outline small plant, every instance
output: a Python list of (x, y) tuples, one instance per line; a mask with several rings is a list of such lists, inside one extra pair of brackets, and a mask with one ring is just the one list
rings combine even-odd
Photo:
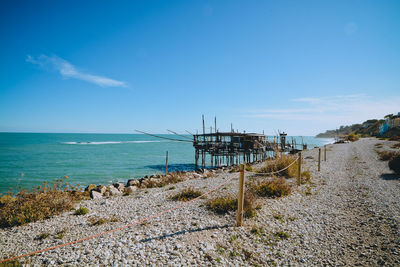
[(216, 248), (217, 252), (222, 255), (225, 253), (225, 248), (222, 246), (218, 244), (217, 243)]
[(274, 214), (276, 215), (273, 215), (274, 219), (279, 220), (282, 224), (284, 221), (282, 215), (278, 214)]
[(306, 183), (311, 181), (311, 173), (308, 171), (304, 171), (301, 173), (302, 183)]
[(268, 180), (260, 181), (254, 184), (250, 185), (253, 191), (258, 195), (264, 197), (271, 197), (273, 198), (285, 196), (290, 194), (291, 190), (289, 185), (284, 178), (275, 178), (272, 180)]
[[(20, 267), (24, 266), (24, 263), (21, 262), (17, 260), (11, 260), (9, 261), (8, 261), (0, 263), (0, 267)], [(8, 257), (10, 258), (14, 257), (12, 256)]]
[(248, 164), (246, 164), (245, 169), (246, 171), (251, 172), (253, 171), (253, 169), (252, 165)]
[(393, 151), (375, 151), (378, 153), (379, 157), (380, 160), (385, 161), (389, 160), (393, 157), (397, 155), (399, 153), (397, 153)]
[[(294, 177), (297, 175), (298, 162), (294, 162), (296, 158), (294, 156), (290, 155), (283, 154), (283, 155), (279, 157), (272, 160), (268, 160), (265, 162), (265, 166), (262, 167), (256, 170), (256, 172), (261, 173), (269, 173), (278, 171), (283, 170), (276, 175), (282, 176), (289, 177), (287, 178)], [(290, 165), (289, 169), (287, 167)]]
[(397, 143), (391, 146), (391, 148), (395, 149), (399, 149), (400, 147), (400, 142), (398, 143)]
[(311, 188), (307, 186), (305, 190), (305, 195), (307, 196), (312, 195)]
[(89, 211), (88, 209), (83, 207), (79, 207), (74, 213), (74, 215), (84, 215), (90, 212)]
[(194, 199), (202, 195), (203, 194), (201, 191), (197, 190), (194, 189), (190, 187), (190, 188), (185, 189), (175, 195), (171, 197), (172, 200), (181, 201), (188, 201), (192, 199)]
[(206, 204), (207, 208), (212, 211), (218, 214), (225, 214), (231, 211), (235, 211), (237, 208), (237, 198), (234, 197), (230, 195), (225, 195), (227, 196), (217, 197), (209, 200)]
[(287, 239), (291, 236), (287, 233), (282, 231), (277, 231), (279, 232), (274, 233), (274, 236), (277, 238), (282, 239), (280, 240)]
[(42, 233), (35, 238), (37, 240), (43, 240), (49, 237), (49, 233)]
[(107, 218), (103, 218), (91, 217), (88, 219), (91, 225), (94, 226), (101, 225), (105, 223), (112, 222), (118, 222), (118, 219), (115, 217)]
[(265, 233), (264, 229), (263, 227), (259, 227), (253, 226), (250, 232), (253, 234), (257, 234), (256, 235), (260, 236)]
[(383, 147), (383, 143), (378, 143), (374, 145), (376, 148), (382, 148)]
[(177, 188), (174, 186), (172, 186), (167, 189), (169, 190), (173, 190)]
[(236, 235), (232, 235), (229, 240), (229, 242), (232, 242), (238, 239), (238, 236)]

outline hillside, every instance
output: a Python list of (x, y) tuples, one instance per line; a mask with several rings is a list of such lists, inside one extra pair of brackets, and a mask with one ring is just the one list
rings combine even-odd
[(355, 124), (348, 126), (340, 126), (340, 128), (336, 130), (328, 130), (324, 133), (320, 133), (315, 137), (326, 138), (332, 138), (338, 136), (342, 136), (347, 135), (351, 133), (359, 134), (363, 136), (378, 136), (380, 127), (385, 121), (386, 120), (382, 120), (373, 119), (365, 121), (361, 124)]

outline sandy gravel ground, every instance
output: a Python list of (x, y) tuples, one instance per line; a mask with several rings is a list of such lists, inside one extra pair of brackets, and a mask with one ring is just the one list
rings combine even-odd
[[(180, 265), (263, 266), (272, 265), (287, 266), (374, 266), (379, 265), (400, 266), (400, 177), (389, 170), (386, 162), (378, 161), (374, 145), (378, 143), (384, 143), (383, 149), (389, 149), (391, 142), (374, 139), (363, 139), (350, 144), (328, 145), (327, 162), (322, 162), (321, 172), (317, 171), (317, 148), (304, 152), (305, 169), (311, 172), (313, 182), (294, 187), (291, 196), (279, 199), (260, 199), (262, 206), (255, 218), (245, 220), (245, 227), (235, 227), (235, 214), (216, 215), (204, 208), (205, 199), (201, 199), (189, 205), (143, 224), (121, 230), (93, 239), (25, 258), (19, 261), (37, 265), (94, 266), (160, 265)], [(60, 244), (125, 225), (180, 204), (167, 198), (190, 185), (204, 192), (231, 178), (232, 182), (206, 198), (228, 193), (237, 194), (238, 174), (222, 172), (213, 178), (200, 178), (161, 188), (139, 190), (133, 195), (86, 201), (80, 204), (90, 210), (89, 215), (75, 216), (72, 211), (48, 220), (27, 225), (0, 230), (0, 257), (16, 255)], [(102, 218), (118, 217), (118, 221), (96, 226), (90, 225), (89, 218), (95, 216)], [(49, 237), (42, 240), (35, 239), (40, 233), (48, 233)], [(57, 238), (60, 231), (64, 231), (62, 238)], [(295, 178), (288, 181), (295, 185)]]

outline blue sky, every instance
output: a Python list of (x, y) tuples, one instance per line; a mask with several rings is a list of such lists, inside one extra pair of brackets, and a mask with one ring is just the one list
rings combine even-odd
[(166, 134), (166, 128), (180, 132), (200, 130), (202, 113), (205, 117), (208, 128), (216, 115), (219, 131), (229, 130), (231, 121), (235, 129), (273, 134), (279, 129), (294, 135), (313, 135), (326, 130), (400, 111), (400, 1), (142, 1), (2, 1), (0, 6), (0, 131), (133, 133), (137, 129)]

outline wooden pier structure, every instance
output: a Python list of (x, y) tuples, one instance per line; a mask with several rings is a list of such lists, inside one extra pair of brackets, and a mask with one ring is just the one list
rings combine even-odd
[[(272, 136), (273, 140), (268, 140), (267, 135), (255, 133), (250, 133), (234, 131), (231, 124), (231, 132), (218, 132), (215, 117), (214, 124), (214, 132), (210, 126), (210, 132), (206, 134), (205, 130), (204, 115), (203, 116), (203, 134), (192, 134), (186, 130), (192, 137), (185, 135), (181, 135), (173, 131), (167, 130), (183, 139), (179, 139), (159, 136), (136, 130), (137, 132), (164, 139), (182, 142), (188, 142), (192, 143), (195, 150), (195, 169), (203, 169), (207, 166), (214, 167), (229, 166), (238, 165), (242, 163), (252, 163), (265, 160), (271, 157), (275, 157), (277, 153), (296, 153), (307, 148), (307, 144), (296, 144), (296, 140), (292, 137), (291, 142), (287, 142), (287, 134), (283, 132), (276, 136)], [(211, 164), (205, 164), (209, 158)]]

